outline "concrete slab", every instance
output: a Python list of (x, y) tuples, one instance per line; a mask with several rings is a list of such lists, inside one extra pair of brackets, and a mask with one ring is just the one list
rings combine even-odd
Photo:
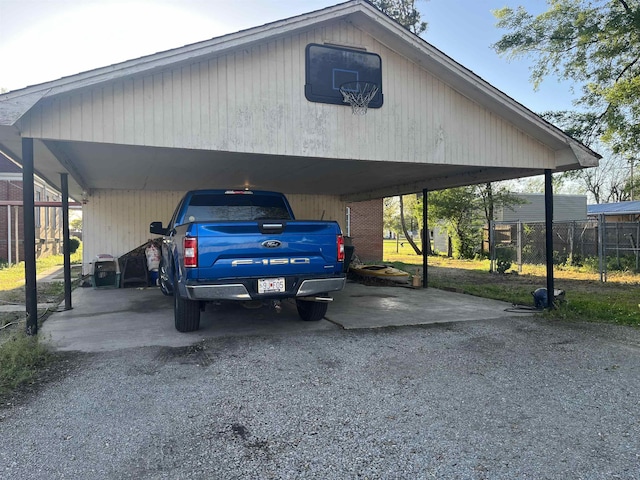
[(192, 345), (205, 338), (265, 334), (285, 334), (291, 332), (338, 329), (339, 327), (325, 320), (318, 322), (304, 322), (299, 319), (294, 303), (284, 303), (280, 315), (270, 308), (248, 309), (237, 303), (228, 303), (220, 305), (209, 305), (201, 317), (201, 328), (197, 332), (181, 333), (175, 330), (173, 315), (173, 298), (164, 296), (158, 288), (145, 288), (105, 289), (79, 288), (73, 291), (72, 300), (74, 309), (52, 314), (42, 326), (39, 334), (52, 346), (61, 351), (74, 350), (88, 352), (110, 351), (134, 347), (157, 346), (182, 347)]
[[(7, 312), (21, 312), (21, 311), (26, 313), (26, 306), (23, 304), (16, 304), (13, 303), (9, 304), (4, 304), (0, 305), (0, 312), (6, 313)], [(48, 309), (50, 310), (58, 308), (58, 303), (38, 303), (37, 306), (38, 310), (43, 310)]]
[(79, 288), (73, 291), (73, 310), (53, 313), (40, 329), (43, 338), (56, 349), (95, 352), (147, 346), (160, 346), (179, 347), (192, 345), (205, 338), (269, 334), (284, 335), (293, 332), (309, 332), (336, 329), (362, 329), (501, 318), (514, 315), (505, 311), (509, 304), (477, 297), (433, 289), (413, 289), (398, 287), (374, 287), (349, 282), (343, 292), (334, 293), (335, 300), (329, 307), (327, 318), (318, 322), (300, 321), (293, 301), (283, 302), (282, 312), (278, 314), (271, 308), (248, 309), (237, 303), (227, 303), (219, 305), (208, 305), (201, 318), (200, 331), (189, 333), (179, 333), (174, 329), (172, 298), (162, 295), (158, 288), (103, 289)]
[(505, 310), (513, 305), (505, 302), (435, 289), (415, 289), (403, 287), (390, 287), (368, 286), (356, 283), (348, 283), (344, 291), (333, 293), (334, 300), (327, 314), (327, 319), (347, 329), (370, 328), (379, 328), (393, 326), (418, 325), (492, 319), (513, 316), (513, 313)]

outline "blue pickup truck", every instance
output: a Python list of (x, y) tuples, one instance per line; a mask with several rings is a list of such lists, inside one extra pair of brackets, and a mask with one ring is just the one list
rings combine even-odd
[(161, 222), (151, 222), (150, 233), (163, 236), (162, 257), (159, 273), (161, 290), (166, 295), (174, 295), (175, 328), (182, 333), (199, 329), (200, 315), (207, 302), (236, 301), (271, 304), (279, 311), (282, 299), (294, 298), (299, 316), (305, 321), (317, 321), (324, 317), (331, 298), (329, 292), (342, 290), (345, 284), (344, 263), (344, 241), (339, 225), (334, 221), (313, 221), (295, 220), (290, 205), (283, 194), (274, 192), (241, 190), (198, 190), (185, 193), (166, 228)]

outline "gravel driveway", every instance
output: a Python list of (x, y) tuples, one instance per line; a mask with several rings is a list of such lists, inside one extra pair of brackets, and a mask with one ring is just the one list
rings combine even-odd
[(375, 330), (303, 332), (285, 335), (249, 336), (209, 339), (191, 348), (138, 348), (81, 357), (82, 367), (43, 389), (26, 404), (0, 410), (0, 478), (14, 479), (266, 479), (270, 478), (339, 479), (359, 478), (412, 479), (640, 479), (640, 330), (602, 325), (553, 323), (537, 318), (520, 318)]

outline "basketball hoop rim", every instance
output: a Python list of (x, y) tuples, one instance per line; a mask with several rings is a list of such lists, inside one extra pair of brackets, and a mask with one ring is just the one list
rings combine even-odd
[[(343, 83), (340, 87), (340, 91), (343, 97), (343, 102), (349, 104), (352, 108), (352, 113), (355, 115), (365, 115), (371, 102), (379, 91), (379, 87), (377, 83), (366, 81), (352, 81)], [(353, 86), (353, 88), (349, 88), (349, 86)]]
[[(375, 88), (379, 90), (379, 86), (376, 82), (366, 81), (357, 81), (351, 81), (342, 83), (339, 87), (340, 92), (345, 93), (343, 92), (354, 93), (363, 93), (368, 90)], [(359, 88), (351, 89), (347, 88), (350, 85), (356, 86)], [(364, 88), (360, 89), (361, 84)]]

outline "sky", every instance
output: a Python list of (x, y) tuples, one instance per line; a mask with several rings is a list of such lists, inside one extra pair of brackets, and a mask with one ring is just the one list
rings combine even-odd
[[(0, 89), (13, 90), (197, 42), (341, 3), (339, 0), (0, 0)], [(491, 46), (503, 33), (495, 27), (496, 20), (490, 11), (506, 6), (522, 5), (535, 14), (546, 10), (546, 2), (542, 0), (417, 0), (423, 21), (428, 21), (429, 28), (422, 38), (511, 97), (537, 113), (547, 111), (571, 108), (570, 85), (558, 83), (553, 77), (545, 80), (538, 91), (534, 91), (529, 79), (530, 61), (520, 60), (509, 62), (495, 53)]]

